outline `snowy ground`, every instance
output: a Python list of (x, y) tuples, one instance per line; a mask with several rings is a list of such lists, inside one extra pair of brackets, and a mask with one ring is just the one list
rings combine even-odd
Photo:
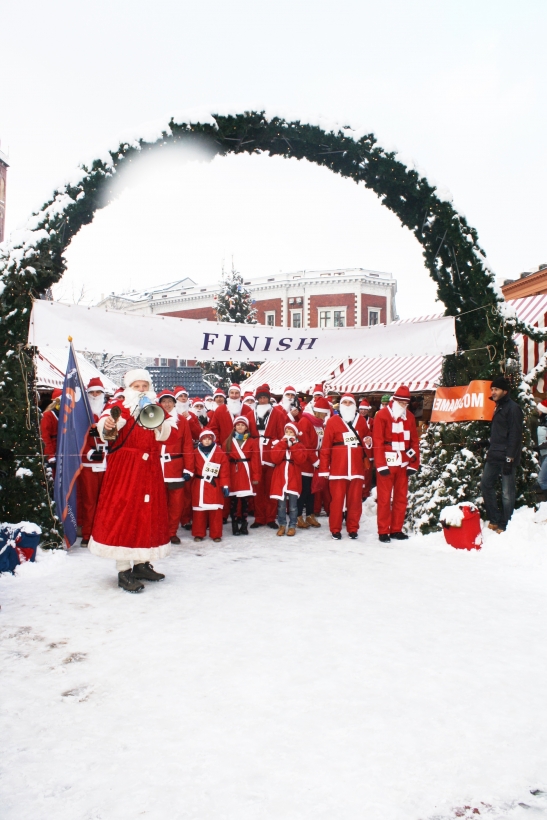
[(89, 555), (85, 549), (39, 554), (37, 563), (0, 578), (2, 701), (0, 759), (2, 820), (345, 820), (430, 820), (442, 818), (547, 818), (547, 503), (537, 512), (522, 510), (502, 537), (487, 531), (483, 551), (467, 553), (448, 548), (440, 534), (382, 546), (376, 539), (373, 510), (366, 507), (359, 541), (332, 542), (325, 527), (281, 539), (272, 531), (195, 545), (186, 532), (171, 558), (157, 565), (168, 577), (136, 596), (117, 589), (113, 563)]

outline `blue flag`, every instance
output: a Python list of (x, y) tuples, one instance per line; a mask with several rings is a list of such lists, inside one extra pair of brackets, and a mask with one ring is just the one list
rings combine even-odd
[(78, 369), (77, 360), (71, 343), (59, 414), (56, 457), (56, 467), (54, 487), (54, 496), (56, 507), (56, 513), (62, 522), (66, 544), (69, 549), (75, 542), (77, 537), (77, 508), (76, 485), (77, 478), (82, 468), (82, 453), (84, 449), (88, 432), (93, 419), (86, 392)]

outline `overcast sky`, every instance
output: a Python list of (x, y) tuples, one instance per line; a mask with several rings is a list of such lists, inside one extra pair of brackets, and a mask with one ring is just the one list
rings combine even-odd
[[(165, 120), (186, 107), (291, 110), (303, 121), (315, 113), (375, 132), (383, 145), (394, 146), (453, 196), (455, 205), (477, 229), (490, 263), (501, 279), (547, 262), (547, 73), (544, 42), (547, 29), (546, 0), (423, 0), (267, 2), (151, 3), (96, 0), (93, 4), (8, 0), (2, 4), (0, 136), (2, 150), (9, 153), (7, 231), (21, 224), (78, 162), (116, 145), (119, 136), (149, 120)], [(68, 253), (69, 272), (56, 292), (66, 300), (84, 291), (88, 303), (111, 291), (157, 284), (188, 275), (204, 284), (218, 280), (222, 264), (234, 264), (247, 277), (300, 269), (359, 267), (391, 272), (399, 279), (398, 308), (403, 317), (440, 310), (415, 240), (367, 189), (306, 163), (265, 157), (225, 157), (206, 163), (174, 154), (149, 159), (119, 183), (119, 198), (76, 237)]]

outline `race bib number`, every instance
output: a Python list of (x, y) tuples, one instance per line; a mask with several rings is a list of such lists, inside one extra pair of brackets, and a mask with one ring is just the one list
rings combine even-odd
[(344, 445), (353, 447), (357, 447), (359, 443), (357, 437), (354, 433), (348, 432), (343, 434), (343, 439)]
[(391, 467), (400, 466), (401, 462), (401, 453), (399, 452), (391, 453), (389, 452), (385, 454), (387, 467)]
[(212, 463), (212, 462), (204, 465), (203, 472), (203, 476), (206, 481), (210, 483), (215, 478), (219, 475), (220, 469), (220, 464)]

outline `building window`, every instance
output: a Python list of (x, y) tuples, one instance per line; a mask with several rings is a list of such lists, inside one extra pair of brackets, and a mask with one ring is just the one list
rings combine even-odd
[(333, 308), (319, 309), (319, 327), (346, 327), (346, 309)]
[(376, 325), (380, 324), (380, 309), (373, 309), (369, 308), (368, 313), (368, 322), (369, 326)]
[(161, 367), (167, 367), (168, 365), (168, 359), (166, 358), (160, 358), (160, 359), (159, 363)]
[(302, 328), (302, 310), (291, 310), (291, 326), (298, 329)]
[(267, 311), (269, 312), (265, 312), (265, 325), (271, 327), (275, 326), (275, 321), (276, 315), (275, 311)]

